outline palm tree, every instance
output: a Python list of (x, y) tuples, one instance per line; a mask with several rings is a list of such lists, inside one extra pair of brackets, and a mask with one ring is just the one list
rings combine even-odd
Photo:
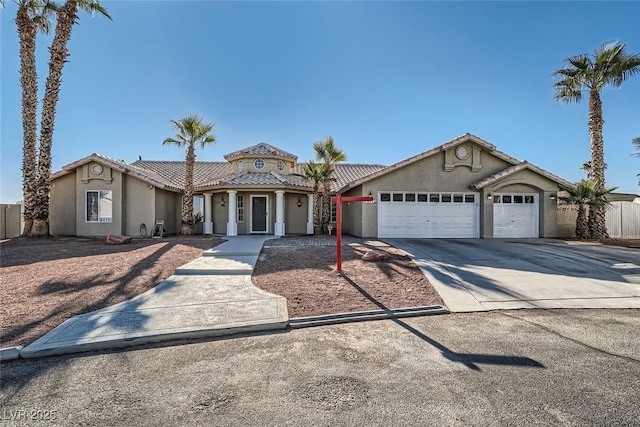
[(568, 190), (569, 196), (558, 198), (566, 204), (576, 205), (578, 209), (575, 232), (577, 239), (585, 239), (589, 238), (589, 233), (587, 213), (586, 207), (593, 196), (595, 188), (594, 181), (583, 179), (576, 183), (573, 189)]
[(600, 211), (604, 214), (607, 208), (611, 206), (611, 204), (607, 199), (607, 195), (614, 191), (619, 187), (610, 187), (599, 190), (596, 182), (594, 185), (594, 190), (588, 203), (589, 208), (588, 223), (589, 238), (597, 240), (609, 237), (605, 227), (604, 235), (599, 227), (598, 229), (598, 223), (595, 217)]
[(335, 181), (334, 174), (334, 167), (337, 162), (347, 161), (346, 153), (337, 146), (336, 146), (332, 137), (328, 136), (322, 141), (317, 141), (312, 145), (316, 154), (316, 160), (321, 162), (324, 172), (325, 177), (322, 184), (323, 203), (322, 216), (322, 228), (324, 231), (331, 219), (331, 202), (330, 198), (331, 192), (331, 183)]
[[(555, 94), (555, 99), (566, 103), (582, 101), (583, 91), (589, 91), (589, 118), (588, 123), (591, 154), (589, 174), (589, 178), (596, 183), (596, 190), (602, 193), (605, 189), (605, 178), (604, 145), (602, 130), (604, 122), (600, 94), (601, 90), (606, 86), (620, 87), (624, 81), (640, 71), (640, 54), (627, 54), (623, 43), (605, 43), (591, 55), (585, 54), (565, 58), (564, 62), (567, 67), (556, 71), (553, 75), (561, 79), (554, 84)], [(606, 235), (605, 212), (604, 207), (594, 206), (595, 210), (594, 214), (589, 217), (592, 222), (589, 227), (600, 237)]]
[(22, 92), (23, 153), (22, 168), (23, 192), (23, 215), (24, 223), (23, 236), (29, 236), (33, 222), (33, 213), (36, 201), (36, 152), (37, 130), (37, 95), (36, 48), (36, 38), (38, 31), (48, 34), (50, 27), (49, 17), (58, 8), (48, 0), (21, 0), (18, 4), (16, 23), (20, 47), (20, 81)]
[(193, 206), (193, 182), (194, 166), (196, 157), (195, 150), (195, 144), (199, 143), (202, 149), (208, 144), (212, 144), (216, 142), (215, 136), (209, 134), (213, 129), (213, 124), (204, 122), (202, 117), (196, 114), (178, 120), (171, 120), (172, 126), (177, 132), (175, 138), (167, 138), (163, 141), (163, 145), (175, 145), (179, 147), (186, 146), (185, 183), (182, 212), (182, 219), (181, 234), (192, 235), (194, 227)]
[(67, 0), (63, 5), (57, 9), (57, 22), (53, 39), (50, 49), (49, 73), (46, 82), (42, 108), (40, 128), (40, 143), (38, 159), (36, 201), (33, 214), (34, 220), (31, 234), (35, 236), (45, 236), (49, 234), (48, 220), (49, 216), (51, 159), (52, 143), (57, 102), (59, 98), (60, 87), (63, 67), (69, 55), (67, 45), (70, 38), (73, 26), (77, 21), (77, 13), (79, 8), (92, 14), (98, 13), (111, 20), (110, 16), (97, 0)]
[(319, 188), (326, 181), (325, 170), (321, 164), (310, 161), (303, 164), (302, 174), (292, 174), (294, 175), (306, 178), (311, 181), (312, 185), (313, 203), (314, 203), (313, 210), (313, 215), (314, 235), (321, 235), (320, 212), (320, 205), (319, 201), (320, 197)]

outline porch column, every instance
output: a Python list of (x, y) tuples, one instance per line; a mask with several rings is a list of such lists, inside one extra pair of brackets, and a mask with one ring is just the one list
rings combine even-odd
[(276, 197), (276, 215), (275, 230), (274, 235), (279, 236), (285, 236), (284, 211), (284, 191), (282, 190), (275, 191)]
[(314, 199), (313, 194), (309, 194), (307, 195), (308, 199), (308, 204), (307, 221), (306, 228), (307, 234), (309, 234), (313, 235), (314, 233), (313, 215), (314, 205)]
[(213, 234), (212, 211), (212, 193), (204, 193), (204, 215), (203, 232), (205, 235), (209, 235)]
[(227, 232), (227, 236), (237, 236), (236, 208), (237, 195), (237, 191), (229, 190), (231, 191), (227, 191), (229, 200), (228, 207), (228, 215)]

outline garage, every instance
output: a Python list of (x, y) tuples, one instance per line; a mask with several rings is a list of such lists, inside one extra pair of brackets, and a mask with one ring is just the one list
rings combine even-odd
[(539, 207), (538, 194), (501, 194), (493, 196), (494, 214), (494, 238), (535, 238), (539, 237)]
[(383, 238), (479, 238), (479, 204), (480, 198), (478, 193), (459, 193), (441, 192), (417, 193), (411, 192), (383, 191), (378, 193), (378, 237)]

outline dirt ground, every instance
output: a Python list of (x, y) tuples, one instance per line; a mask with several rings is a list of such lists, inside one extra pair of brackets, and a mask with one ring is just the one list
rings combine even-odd
[(0, 293), (2, 300), (0, 307), (0, 347), (28, 344), (72, 316), (105, 307), (128, 299), (149, 290), (174, 273), (176, 268), (200, 256), (203, 250), (216, 246), (223, 241), (218, 238), (195, 236), (181, 236), (158, 239), (147, 239), (137, 238), (125, 245), (106, 245), (103, 239), (61, 238), (36, 239), (16, 238), (0, 242)]
[[(284, 246), (264, 247), (261, 253), (252, 278), (255, 285), (267, 291), (285, 296), (290, 317), (302, 317), (346, 312), (433, 305), (443, 305), (442, 300), (416, 265), (401, 251), (380, 242), (351, 239), (349, 244), (343, 246), (343, 275), (335, 271), (336, 255), (336, 246)], [(389, 260), (382, 262), (366, 262), (361, 260), (362, 255), (373, 249), (389, 254)]]

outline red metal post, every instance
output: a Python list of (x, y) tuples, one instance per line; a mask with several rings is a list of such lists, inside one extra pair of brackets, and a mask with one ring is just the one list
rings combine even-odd
[(342, 271), (341, 243), (342, 237), (342, 229), (341, 225), (342, 219), (342, 202), (371, 202), (375, 199), (371, 196), (355, 197), (342, 197), (339, 192), (335, 197), (332, 198), (336, 205), (336, 226), (337, 262), (337, 271)]
[(341, 241), (342, 239), (342, 229), (341, 225), (342, 217), (342, 211), (341, 206), (342, 202), (340, 193), (338, 193), (335, 198), (336, 200), (336, 213), (337, 231), (336, 235), (337, 253), (337, 270), (338, 272), (342, 271)]

